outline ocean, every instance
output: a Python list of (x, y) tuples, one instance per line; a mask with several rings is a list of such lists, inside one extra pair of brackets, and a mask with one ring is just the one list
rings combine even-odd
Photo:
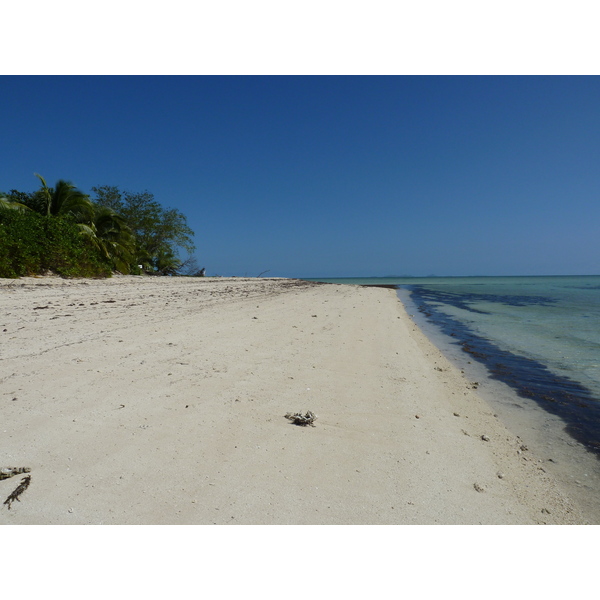
[[(563, 463), (559, 475), (567, 482), (586, 489), (588, 493), (600, 494), (600, 305), (600, 276), (539, 276), (535, 277), (411, 277), (310, 279), (324, 282), (395, 287), (408, 312), (424, 332), (455, 364), (469, 375), (487, 381), (481, 387), (484, 397), (512, 428), (537, 442), (539, 452), (554, 464)], [(597, 500), (594, 508), (600, 511)]]

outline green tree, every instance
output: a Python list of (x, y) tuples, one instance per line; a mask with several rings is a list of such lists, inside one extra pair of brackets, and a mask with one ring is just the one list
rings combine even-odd
[(154, 195), (147, 191), (136, 193), (121, 191), (117, 186), (102, 186), (91, 188), (95, 194), (94, 203), (111, 209), (122, 216), (136, 238), (135, 264), (141, 264), (146, 268), (161, 274), (172, 274), (177, 271), (176, 263), (181, 264), (178, 254), (182, 249), (191, 254), (195, 248), (193, 241), (194, 233), (188, 225), (186, 217), (176, 209), (163, 207), (154, 199)]
[(156, 272), (161, 275), (175, 275), (182, 265), (182, 261), (169, 249), (160, 249), (157, 253), (154, 259), (154, 267)]

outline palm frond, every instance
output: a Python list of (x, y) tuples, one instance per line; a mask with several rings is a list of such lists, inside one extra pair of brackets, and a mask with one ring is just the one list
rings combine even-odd
[(21, 203), (13, 201), (5, 197), (0, 197), (0, 210), (5, 211), (17, 211), (23, 213), (31, 210), (29, 207)]

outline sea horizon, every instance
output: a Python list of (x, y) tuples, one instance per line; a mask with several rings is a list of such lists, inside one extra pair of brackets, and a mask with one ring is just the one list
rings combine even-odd
[(533, 278), (556, 277), (599, 277), (600, 273), (593, 274), (538, 274), (530, 275), (526, 274), (516, 275), (514, 274), (506, 275), (438, 275), (434, 274), (424, 275), (385, 275), (381, 276), (375, 275), (363, 276), (359, 275), (353, 276), (334, 276), (312, 277), (296, 277), (299, 279), (310, 281), (333, 280), (346, 280), (353, 279), (362, 280), (366, 279), (370, 280), (375, 279), (433, 279), (456, 278)]

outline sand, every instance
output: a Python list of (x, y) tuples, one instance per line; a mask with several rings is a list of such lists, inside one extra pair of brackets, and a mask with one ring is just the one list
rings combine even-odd
[[(506, 428), (466, 376), (448, 362), (415, 325), (392, 289), (310, 283), (284, 279), (115, 277), (108, 280), (65, 280), (53, 277), (0, 280), (0, 467), (30, 467), (31, 484), (10, 507), (0, 504), (0, 524), (586, 524), (581, 509), (520, 438)], [(300, 427), (285, 418), (286, 413), (310, 411), (318, 415), (314, 427)], [(1, 502), (17, 487), (23, 475), (0, 481)]]

